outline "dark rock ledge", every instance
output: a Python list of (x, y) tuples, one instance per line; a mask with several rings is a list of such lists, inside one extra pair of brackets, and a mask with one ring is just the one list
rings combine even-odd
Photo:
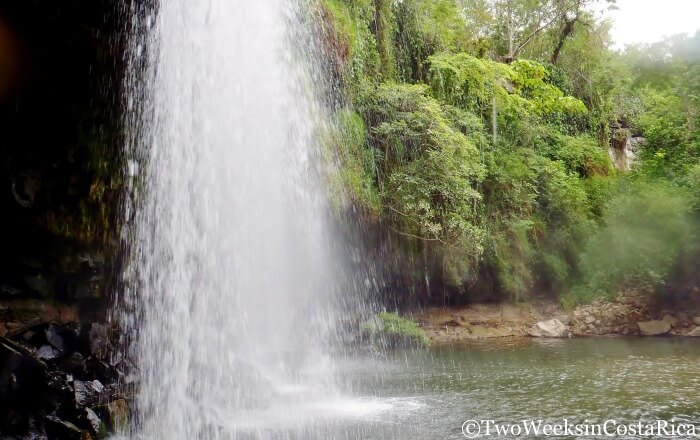
[(97, 323), (80, 326), (43, 323), (16, 331), (0, 338), (0, 439), (78, 439), (82, 440), (104, 438), (108, 432), (124, 427), (128, 423), (130, 398), (124, 391), (132, 380), (126, 373), (130, 366), (122, 357), (115, 343), (115, 331), (106, 325)]

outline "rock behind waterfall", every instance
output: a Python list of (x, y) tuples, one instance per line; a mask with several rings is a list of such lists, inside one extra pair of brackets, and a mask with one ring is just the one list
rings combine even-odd
[(124, 385), (131, 383), (129, 379), (130, 364), (121, 358), (116, 347), (114, 329), (104, 324), (81, 325), (77, 323), (64, 325), (51, 322), (21, 328), (5, 337), (0, 337), (0, 439), (95, 439), (103, 437), (106, 432), (128, 423), (129, 403), (124, 391), (117, 383)]
[(570, 332), (567, 326), (557, 319), (552, 319), (547, 321), (542, 321), (535, 324), (528, 330), (528, 335), (535, 337), (562, 338), (570, 337)]

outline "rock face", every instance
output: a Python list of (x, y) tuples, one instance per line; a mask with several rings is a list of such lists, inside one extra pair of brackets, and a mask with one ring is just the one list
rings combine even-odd
[(567, 326), (557, 319), (552, 319), (547, 321), (542, 321), (535, 324), (528, 331), (528, 335), (535, 337), (564, 338), (570, 336), (570, 332)]
[(668, 333), (671, 329), (671, 325), (668, 321), (662, 320), (650, 320), (652, 321), (639, 322), (638, 324), (641, 336), (653, 336), (662, 335)]
[(637, 322), (651, 319), (648, 301), (651, 296), (647, 292), (633, 291), (626, 291), (619, 294), (614, 300), (596, 299), (590, 303), (577, 306), (573, 312), (570, 327), (573, 335), (580, 336), (625, 335), (638, 335), (640, 332)]
[(612, 138), (609, 150), (609, 155), (616, 170), (621, 171), (630, 171), (635, 163), (641, 149), (645, 145), (646, 139), (642, 137), (633, 135), (628, 128), (623, 127), (619, 124), (612, 125)]

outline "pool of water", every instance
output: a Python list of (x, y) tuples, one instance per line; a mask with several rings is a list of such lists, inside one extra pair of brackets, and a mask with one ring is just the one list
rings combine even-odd
[[(527, 339), (490, 341), (476, 344), (412, 351), (397, 351), (384, 356), (352, 356), (339, 361), (337, 366), (343, 389), (342, 397), (307, 401), (294, 407), (272, 406), (257, 414), (240, 414), (240, 419), (260, 426), (237, 425), (243, 437), (248, 429), (253, 429), (252, 438), (421, 439), (464, 439), (462, 424), (468, 420), (492, 420), (496, 423), (518, 423), (531, 419), (560, 424), (565, 419), (571, 424), (601, 424), (611, 418), (624, 425), (664, 420), (672, 424), (700, 423), (700, 340), (680, 339), (607, 338), (600, 339), (543, 340)], [(492, 438), (512, 437), (512, 433), (499, 436), (491, 430)], [(639, 438), (629, 434), (617, 438)]]

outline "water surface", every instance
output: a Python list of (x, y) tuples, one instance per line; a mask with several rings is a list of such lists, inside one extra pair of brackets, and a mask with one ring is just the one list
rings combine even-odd
[[(268, 408), (269, 436), (274, 437), (306, 438), (310, 435), (323, 438), (374, 439), (426, 439), (465, 438), (460, 428), (467, 419), (491, 419), (502, 422), (519, 422), (525, 419), (541, 419), (557, 423), (566, 418), (572, 423), (601, 423), (612, 418), (624, 423), (649, 422), (659, 419), (671, 422), (700, 423), (700, 340), (608, 338), (602, 339), (542, 340), (523, 339), (491, 341), (459, 347), (439, 348), (423, 351), (397, 351), (385, 357), (375, 356), (350, 357), (338, 362), (339, 373), (350, 391), (345, 398), (308, 403), (284, 414), (278, 413), (274, 406)], [(254, 418), (248, 413), (247, 422), (253, 423)]]

